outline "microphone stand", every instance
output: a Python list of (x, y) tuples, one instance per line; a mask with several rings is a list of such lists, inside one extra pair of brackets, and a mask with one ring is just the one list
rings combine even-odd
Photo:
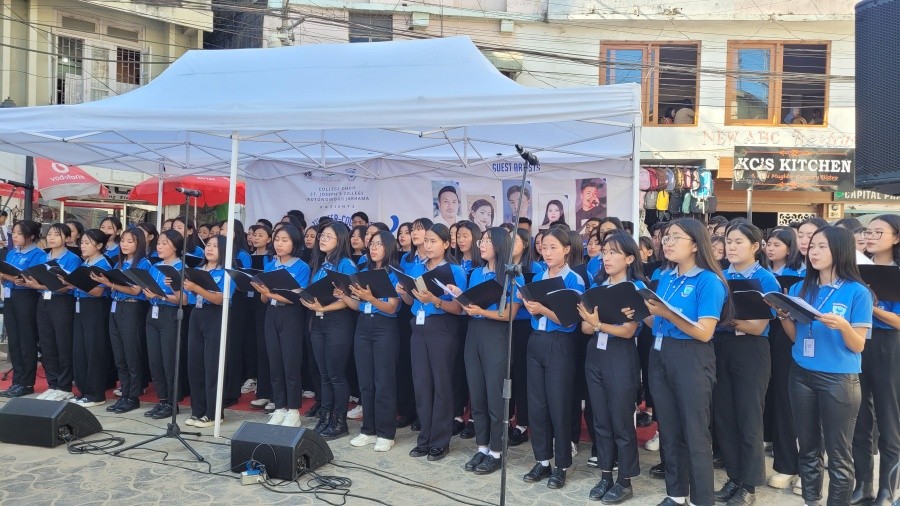
[[(503, 384), (502, 394), (504, 409), (503, 421), (504, 429), (502, 433), (500, 501), (500, 506), (506, 506), (506, 493), (510, 407), (512, 381), (511, 377), (513, 326), (515, 316), (511, 310), (508, 319), (508, 335), (507, 342), (506, 375)], [(498, 306), (498, 314), (502, 315), (506, 308), (506, 293), (510, 292), (515, 279), (521, 272), (521, 266), (513, 263), (514, 255), (514, 245), (517, 235), (516, 229), (512, 231), (512, 246), (504, 270), (504, 278), (503, 291)], [(521, 202), (525, 192), (527, 180), (527, 171), (529, 167), (540, 165), (537, 157), (517, 144), (515, 148), (525, 161), (520, 188), (520, 196), (513, 214), (513, 226), (517, 229), (521, 210)]]
[[(172, 418), (164, 433), (124, 448), (113, 451), (112, 455), (116, 456), (124, 452), (164, 438), (172, 438), (181, 442), (199, 461), (203, 462), (204, 458), (184, 439), (182, 435), (202, 436), (200, 432), (182, 432), (177, 421), (178, 409), (177, 400), (179, 383), (180, 367), (181, 343), (182, 336), (183, 306), (185, 301), (184, 288), (186, 259), (187, 239), (185, 230), (185, 245), (182, 249), (180, 274), (181, 280), (181, 289), (179, 293), (179, 301), (176, 318), (177, 322), (175, 349), (175, 359), (172, 394), (170, 400), (172, 408)], [(186, 209), (189, 209), (189, 203), (190, 195), (185, 194), (185, 201)]]

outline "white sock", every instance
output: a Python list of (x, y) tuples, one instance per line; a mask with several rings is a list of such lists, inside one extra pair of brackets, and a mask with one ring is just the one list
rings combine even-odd
[(686, 498), (684, 497), (675, 497), (669, 496), (669, 498), (679, 504), (685, 504), (686, 500)]
[(523, 426), (517, 425), (515, 428), (519, 430), (523, 433), (527, 430), (527, 426)]
[(489, 454), (489, 448), (486, 446), (482, 447), (479, 447), (478, 450), (481, 453), (486, 455)]
[(489, 454), (492, 457), (496, 459), (500, 458), (501, 456), (500, 452), (492, 451), (490, 451)]
[(540, 461), (540, 463), (542, 466), (546, 467), (550, 465), (550, 461), (548, 460), (544, 460)]
[(455, 417), (455, 420), (459, 422), (463, 422), (463, 421), (462, 417)]

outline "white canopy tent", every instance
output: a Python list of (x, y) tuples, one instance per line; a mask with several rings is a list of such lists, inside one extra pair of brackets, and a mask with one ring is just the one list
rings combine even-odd
[[(565, 89), (526, 88), (501, 75), (466, 36), (453, 38), (361, 44), (330, 44), (261, 49), (188, 52), (151, 83), (126, 94), (87, 104), (0, 109), (0, 151), (44, 157), (64, 163), (144, 172), (148, 174), (175, 173), (229, 174), (231, 178), (229, 217), (234, 217), (235, 183), (239, 175), (249, 180), (248, 189), (307, 171), (353, 170), (358, 178), (404, 177), (402, 173), (380, 173), (372, 162), (380, 159), (413, 162), (423, 171), (438, 169), (469, 173), (476, 167), (490, 167), (490, 162), (519, 160), (513, 145), (523, 144), (546, 164), (573, 164), (602, 160), (613, 171), (632, 178), (631, 190), (633, 219), (637, 219), (640, 124), (640, 88), (637, 84)], [(227, 324), (223, 325), (217, 410), (221, 410)], [(227, 258), (232, 258), (232, 227), (228, 227)], [(227, 322), (227, 304), (222, 317)]]

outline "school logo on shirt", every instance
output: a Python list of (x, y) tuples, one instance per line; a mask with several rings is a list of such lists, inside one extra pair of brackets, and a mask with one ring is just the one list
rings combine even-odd
[(213, 278), (216, 283), (219, 283), (221, 281), (222, 277), (223, 276), (218, 276)]
[(832, 313), (842, 317), (846, 314), (847, 310), (847, 305), (840, 303), (833, 303), (832, 308)]
[(691, 294), (694, 288), (694, 286), (690, 285), (686, 285), (688, 286), (685, 286), (681, 294), (682, 297), (686, 297)]

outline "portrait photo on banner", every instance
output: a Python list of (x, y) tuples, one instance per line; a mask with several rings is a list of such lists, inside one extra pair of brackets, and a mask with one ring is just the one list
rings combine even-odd
[(558, 193), (537, 194), (537, 205), (540, 212), (539, 216), (538, 229), (543, 230), (547, 229), (553, 222), (562, 222), (574, 226), (570, 221), (566, 215), (566, 210), (569, 209), (569, 195)]
[(512, 179), (508, 180), (504, 180), (502, 184), (503, 212), (503, 223), (514, 223), (515, 208), (518, 203), (520, 207), (518, 216), (533, 219), (532, 200), (532, 186), (530, 181), (526, 181), (525, 187), (523, 192), (520, 179)]
[(574, 222), (570, 224), (582, 237), (585, 241), (587, 240), (585, 228), (586, 222), (592, 218), (602, 218), (607, 216), (607, 193), (606, 180), (603, 178), (591, 178), (589, 179), (577, 179), (575, 182), (576, 198), (575, 205), (575, 218)]
[(462, 201), (459, 182), (446, 180), (435, 180), (431, 182), (432, 186), (433, 208), (434, 223), (440, 223), (449, 226), (462, 219), (461, 207)]
[(496, 200), (492, 195), (484, 194), (466, 195), (467, 208), (467, 219), (476, 224), (482, 232), (496, 224), (495, 218), (497, 206)]

